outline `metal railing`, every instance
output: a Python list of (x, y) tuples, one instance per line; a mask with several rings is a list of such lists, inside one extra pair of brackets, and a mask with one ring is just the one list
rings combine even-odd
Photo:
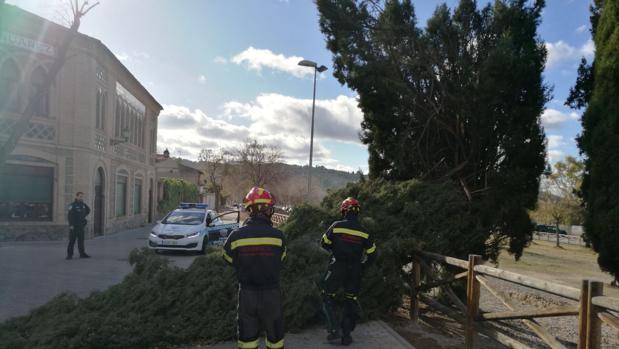
[[(559, 234), (559, 244), (565, 244), (585, 246), (586, 244), (582, 236), (578, 235)], [(557, 233), (556, 233), (533, 232), (533, 240), (552, 241), (556, 241)]]

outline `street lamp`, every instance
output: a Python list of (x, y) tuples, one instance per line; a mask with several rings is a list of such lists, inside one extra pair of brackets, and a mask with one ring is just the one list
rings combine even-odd
[(307, 198), (309, 202), (311, 190), (311, 174), (313, 155), (313, 147), (314, 125), (315, 104), (316, 92), (316, 77), (318, 72), (322, 73), (328, 69), (326, 66), (322, 65), (320, 66), (315, 62), (307, 60), (303, 60), (298, 63), (299, 66), (309, 67), (314, 68), (314, 75), (313, 94), (312, 109), (311, 126), (310, 149), (310, 154), (308, 172), (308, 189)]

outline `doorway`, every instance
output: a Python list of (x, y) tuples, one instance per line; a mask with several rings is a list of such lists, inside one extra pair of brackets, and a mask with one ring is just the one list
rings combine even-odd
[(104, 234), (104, 211), (105, 203), (104, 199), (105, 187), (105, 176), (104, 172), (102, 168), (98, 168), (96, 175), (95, 182), (94, 214), (94, 232), (95, 236), (100, 236)]
[(153, 181), (152, 177), (149, 181), (148, 200), (148, 223), (152, 223), (154, 219), (153, 214)]

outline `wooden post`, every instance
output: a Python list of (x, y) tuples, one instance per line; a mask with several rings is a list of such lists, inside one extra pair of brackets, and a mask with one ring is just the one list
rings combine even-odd
[(579, 328), (578, 330), (579, 336), (577, 349), (586, 349), (587, 333), (588, 306), (590, 302), (589, 289), (589, 280), (582, 280), (580, 301), (579, 308)]
[(477, 255), (469, 255), (468, 265), (467, 286), (467, 310), (465, 328), (465, 347), (468, 349), (472, 349), (478, 347), (478, 337), (475, 326), (476, 317), (478, 316), (479, 310), (480, 284), (476, 277), (476, 273), (474, 269), (475, 265), (480, 264), (481, 260), (481, 256)]
[(410, 317), (412, 321), (417, 322), (419, 318), (419, 297), (418, 293), (420, 285), (421, 275), (421, 267), (419, 257), (415, 255), (413, 262), (411, 289), (410, 301), (411, 306), (410, 311)]
[(598, 316), (598, 307), (591, 303), (592, 297), (603, 296), (603, 283), (598, 281), (590, 281), (588, 289), (587, 320), (587, 344), (586, 349), (599, 349), (601, 346), (601, 321)]

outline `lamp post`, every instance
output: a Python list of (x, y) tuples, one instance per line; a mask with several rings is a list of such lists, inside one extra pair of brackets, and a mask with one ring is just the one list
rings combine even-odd
[(302, 66), (314, 68), (313, 98), (312, 103), (311, 129), (310, 144), (310, 152), (308, 172), (308, 186), (307, 199), (309, 202), (311, 190), (311, 175), (313, 155), (313, 147), (314, 125), (315, 104), (316, 92), (316, 81), (317, 73), (320, 72), (321, 73), (327, 70), (327, 67), (323, 65), (320, 66), (315, 62), (307, 60), (303, 60), (298, 63), (299, 66)]

